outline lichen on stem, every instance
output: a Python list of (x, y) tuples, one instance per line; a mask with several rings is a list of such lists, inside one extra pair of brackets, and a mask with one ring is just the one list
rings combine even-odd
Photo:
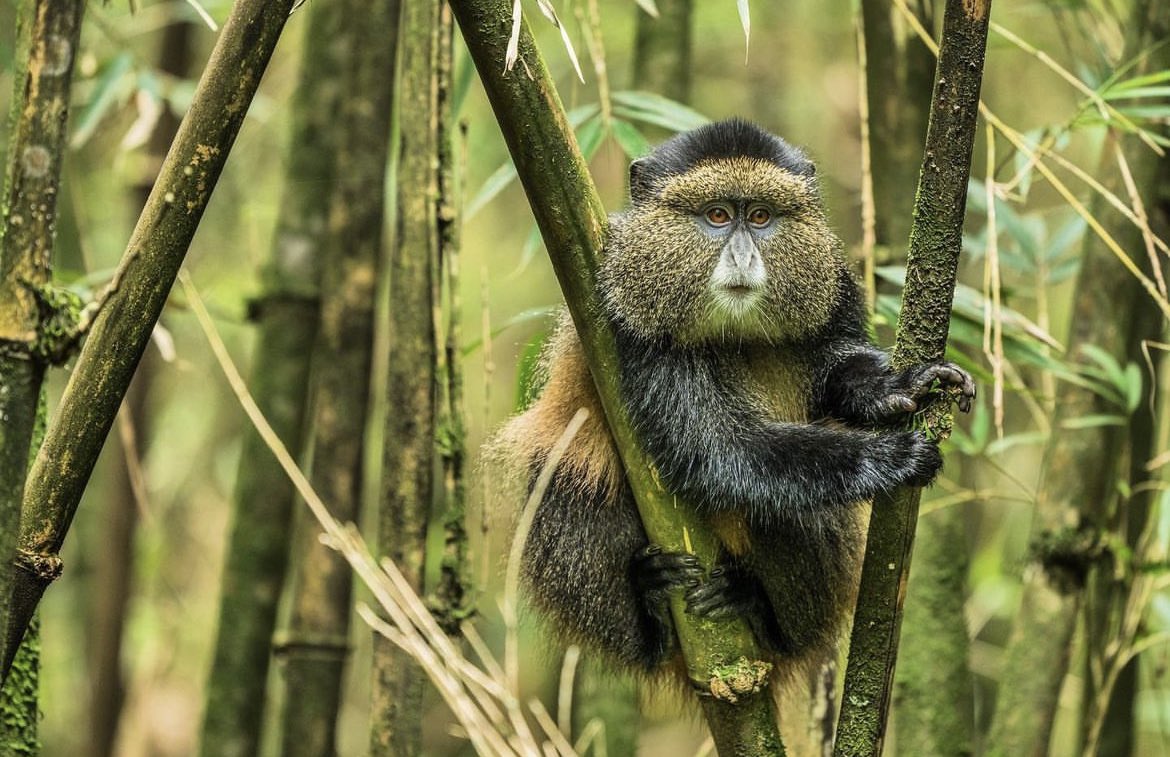
[[(941, 360), (945, 352), (959, 256), (990, 10), (990, 0), (948, 0), (923, 162), (915, 204), (905, 286), (892, 361), (896, 368)], [(835, 755), (879, 755), (882, 747), (891, 698), (904, 598), (921, 493), (919, 488), (902, 488), (876, 499), (869, 528), (835, 748)]]

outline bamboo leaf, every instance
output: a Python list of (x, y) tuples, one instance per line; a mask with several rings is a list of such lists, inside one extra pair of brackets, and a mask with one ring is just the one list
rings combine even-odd
[(639, 91), (619, 91), (612, 94), (612, 99), (615, 104), (615, 114), (637, 121), (647, 123), (677, 132), (698, 128), (710, 122), (709, 118), (687, 106), (654, 93)]
[(649, 15), (655, 18), (659, 18), (659, 12), (655, 2), (655, 0), (635, 0), (636, 4), (641, 8)]
[(133, 55), (128, 51), (119, 54), (108, 63), (95, 82), (95, 87), (88, 104), (80, 113), (70, 146), (75, 149), (85, 144), (93, 135), (101, 121), (115, 104), (129, 92), (130, 79), (126, 75), (133, 67)]
[(1109, 426), (1122, 426), (1126, 425), (1126, 420), (1123, 416), (1102, 414), (1098, 415), (1081, 416), (1069, 419), (1061, 423), (1061, 428), (1068, 430), (1075, 430)]
[(612, 134), (628, 158), (635, 159), (650, 153), (651, 148), (649, 141), (629, 122), (619, 119), (614, 119), (611, 123)]
[(751, 26), (750, 21), (749, 4), (749, 0), (737, 0), (737, 7), (740, 18), (745, 40), (745, 65), (747, 61), (750, 48), (750, 34)]

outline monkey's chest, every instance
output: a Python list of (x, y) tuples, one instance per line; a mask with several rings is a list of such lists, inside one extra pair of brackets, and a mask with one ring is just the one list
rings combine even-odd
[[(755, 410), (769, 421), (787, 423), (808, 423), (812, 387), (811, 372), (806, 364), (796, 355), (780, 353), (770, 347), (767, 351), (749, 351), (742, 355), (731, 368), (735, 375), (736, 382), (744, 391), (746, 400), (752, 404)], [(711, 521), (712, 530), (732, 555), (743, 556), (759, 548), (752, 545), (753, 533), (741, 510), (730, 510), (713, 517)]]
[(796, 355), (770, 351), (747, 351), (732, 369), (738, 374), (738, 383), (743, 387), (746, 399), (767, 419), (775, 422), (808, 423), (812, 388), (811, 372), (805, 362)]

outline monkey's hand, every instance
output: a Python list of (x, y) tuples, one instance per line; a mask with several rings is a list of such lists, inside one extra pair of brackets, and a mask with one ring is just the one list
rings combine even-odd
[(976, 395), (976, 387), (971, 375), (953, 363), (947, 362), (938, 362), (913, 367), (893, 376), (886, 389), (888, 393), (877, 399), (869, 414), (878, 425), (891, 425), (906, 421), (906, 417), (918, 411), (923, 400), (938, 388), (945, 390), (952, 387), (956, 389), (955, 398), (959, 409), (965, 413), (970, 411), (972, 401)]
[(942, 466), (942, 456), (937, 444), (919, 430), (878, 434), (869, 447), (862, 465), (864, 484), (875, 494), (901, 485), (926, 486), (933, 482)]

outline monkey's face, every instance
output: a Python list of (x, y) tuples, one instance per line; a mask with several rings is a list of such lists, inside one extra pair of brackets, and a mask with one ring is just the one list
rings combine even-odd
[(824, 326), (831, 314), (844, 261), (825, 218), (814, 179), (788, 172), (764, 160), (736, 158), (702, 162), (683, 174), (667, 178), (655, 191), (612, 219), (606, 257), (602, 265), (602, 282), (610, 312), (643, 337), (670, 336), (686, 344), (720, 340), (785, 342), (799, 339)]

